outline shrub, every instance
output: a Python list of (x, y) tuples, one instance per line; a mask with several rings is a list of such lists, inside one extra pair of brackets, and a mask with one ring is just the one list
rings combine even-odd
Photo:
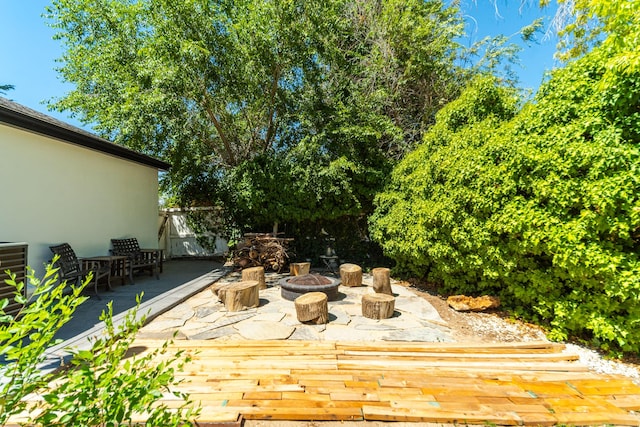
[(376, 209), (370, 220), (371, 233), (374, 240), (380, 243), (386, 254), (397, 262), (396, 270), (443, 284), (446, 289), (468, 292), (479, 292), (485, 288), (495, 287), (495, 280), (502, 270), (509, 267), (509, 260), (505, 258), (505, 249), (500, 244), (500, 235), (492, 231), (493, 219), (501, 203), (515, 193), (514, 187), (505, 177), (510, 171), (494, 163), (508, 152), (501, 139), (492, 139), (503, 122), (515, 115), (517, 98), (512, 90), (499, 87), (494, 79), (488, 77), (475, 80), (462, 96), (438, 112), (435, 126), (428, 132), (422, 145), (398, 164), (391, 176), (390, 185), (376, 197)]
[[(70, 295), (64, 295), (65, 283), (57, 284), (57, 270), (48, 265), (42, 282), (35, 277), (30, 269), (27, 276), (36, 287), (32, 300), (28, 301), (21, 294), (25, 283), (16, 283), (14, 274), (7, 283), (16, 288), (14, 300), (26, 304), (17, 316), (7, 315), (3, 309), (9, 304), (7, 299), (0, 300), (0, 315), (3, 321), (0, 325), (0, 354), (6, 361), (0, 367), (0, 376), (3, 380), (0, 389), (0, 425), (4, 425), (16, 414), (26, 411), (29, 423), (36, 425), (111, 426), (130, 424), (134, 414), (145, 413), (148, 419), (147, 425), (178, 426), (191, 425), (190, 420), (198, 412), (190, 408), (186, 395), (173, 393), (183, 401), (176, 409), (170, 409), (156, 402), (176, 384), (174, 372), (187, 360), (181, 353), (166, 355), (167, 343), (160, 349), (142, 356), (127, 357), (127, 352), (138, 330), (145, 323), (145, 316), (137, 316), (141, 297), (137, 297), (137, 307), (128, 312), (122, 325), (116, 329), (113, 323), (111, 302), (100, 318), (106, 326), (104, 335), (93, 340), (91, 350), (72, 350), (70, 364), (65, 368), (47, 372), (42, 369), (46, 349), (60, 340), (54, 340), (55, 333), (71, 319), (74, 311), (86, 298), (79, 295), (91, 278), (87, 278), (81, 286), (73, 287)], [(31, 393), (37, 393), (43, 397), (42, 401), (28, 401), (23, 398)]]
[(10, 300), (6, 298), (0, 300), (0, 370), (0, 425), (5, 425), (10, 417), (25, 410), (27, 405), (23, 398), (29, 394), (44, 387), (54, 378), (54, 374), (44, 372), (39, 368), (45, 359), (45, 351), (51, 345), (58, 343), (54, 338), (56, 332), (68, 321), (79, 304), (87, 299), (79, 295), (86, 283), (79, 287), (73, 287), (71, 293), (67, 295), (63, 294), (64, 285), (54, 286), (56, 279), (55, 269), (48, 265), (42, 281), (35, 278), (31, 269), (28, 273), (28, 277), (35, 286), (35, 290), (30, 301), (24, 297), (25, 282), (15, 283), (15, 275), (7, 271), (11, 278), (6, 282), (15, 288), (14, 300), (18, 303), (25, 306), (15, 317), (4, 312)]
[(533, 101), (511, 119), (515, 104), (511, 93), (488, 79), (475, 81), (461, 97), (442, 110), (433, 129), (425, 136), (424, 143), (393, 170), (389, 187), (376, 198), (376, 210), (371, 219), (372, 236), (398, 264), (399, 269), (440, 284), (444, 292), (477, 294), (490, 292), (498, 294), (517, 315), (548, 325), (551, 338), (580, 337), (606, 350), (640, 352), (640, 262), (638, 255), (640, 232), (640, 112), (640, 73), (617, 73), (604, 66), (603, 52), (599, 49), (555, 72)]

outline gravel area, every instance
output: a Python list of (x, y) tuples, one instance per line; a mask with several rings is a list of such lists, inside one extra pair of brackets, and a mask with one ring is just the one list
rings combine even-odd
[[(448, 306), (445, 299), (422, 289), (420, 285), (405, 283), (405, 286), (409, 287), (432, 304), (451, 329), (455, 340), (459, 342), (482, 343), (536, 341), (547, 340), (544, 332), (540, 327), (504, 317), (497, 313), (474, 313), (470, 312), (464, 313), (455, 311)], [(596, 373), (622, 375), (628, 377), (636, 384), (640, 385), (640, 365), (637, 361), (629, 362), (608, 359), (598, 352), (580, 345), (565, 343), (566, 347), (565, 352), (578, 355), (581, 363), (587, 366)]]

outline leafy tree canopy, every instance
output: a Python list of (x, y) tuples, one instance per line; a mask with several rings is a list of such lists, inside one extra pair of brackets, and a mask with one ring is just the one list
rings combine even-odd
[(0, 94), (5, 94), (8, 92), (6, 91), (12, 90), (15, 88), (14, 85), (6, 84), (2, 84), (4, 85), (0, 85)]
[(193, 0), (178, 2), (166, 0), (54, 0), (48, 15), (66, 49), (60, 70), (64, 79), (75, 84), (77, 88), (54, 104), (55, 108), (73, 111), (107, 138), (168, 160), (174, 165), (166, 185), (185, 204), (212, 203), (220, 198), (241, 223), (309, 220), (322, 216), (330, 218), (366, 211), (394, 161), (412, 149), (434, 120), (435, 112), (453, 98), (470, 73), (455, 66), (461, 52), (455, 41), (464, 29), (456, 8), (446, 8), (441, 0), (276, 1), (256, 0), (227, 1)]

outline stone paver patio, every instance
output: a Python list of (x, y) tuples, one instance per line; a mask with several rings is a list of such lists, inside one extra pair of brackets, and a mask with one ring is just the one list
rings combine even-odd
[[(204, 339), (273, 340), (367, 341), (449, 342), (453, 341), (449, 328), (433, 307), (425, 300), (396, 282), (392, 282), (392, 289), (396, 299), (394, 316), (388, 319), (376, 320), (363, 317), (361, 311), (361, 297), (366, 293), (373, 293), (371, 275), (364, 274), (362, 287), (339, 287), (340, 300), (329, 302), (329, 323), (325, 325), (308, 325), (297, 321), (294, 303), (281, 297), (278, 282), (285, 274), (267, 273), (266, 278), (268, 288), (260, 291), (260, 306), (238, 312), (228, 312), (211, 290), (206, 289), (156, 318), (142, 329), (139, 334), (140, 339), (170, 339), (177, 330), (177, 339), (200, 340)], [(218, 285), (242, 280), (240, 273), (234, 272), (221, 279)]]

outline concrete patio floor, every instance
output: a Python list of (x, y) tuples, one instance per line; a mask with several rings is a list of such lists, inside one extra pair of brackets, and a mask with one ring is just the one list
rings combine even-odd
[(102, 311), (106, 310), (108, 302), (112, 302), (114, 322), (116, 326), (123, 321), (127, 311), (136, 306), (136, 295), (143, 294), (140, 309), (138, 313), (139, 317), (145, 315), (150, 320), (184, 301), (226, 275), (228, 271), (222, 263), (209, 260), (172, 260), (164, 262), (163, 270), (158, 279), (148, 275), (135, 275), (133, 285), (126, 280), (123, 285), (119, 278), (112, 279), (112, 291), (107, 291), (102, 284), (99, 288), (99, 299), (91, 289), (87, 288), (84, 294), (90, 298), (79, 306), (70, 322), (63, 326), (55, 337), (64, 341), (47, 351), (47, 361), (43, 368), (55, 368), (68, 353), (65, 349), (71, 347), (82, 349), (90, 349), (90, 338), (101, 333), (104, 325), (99, 319)]

